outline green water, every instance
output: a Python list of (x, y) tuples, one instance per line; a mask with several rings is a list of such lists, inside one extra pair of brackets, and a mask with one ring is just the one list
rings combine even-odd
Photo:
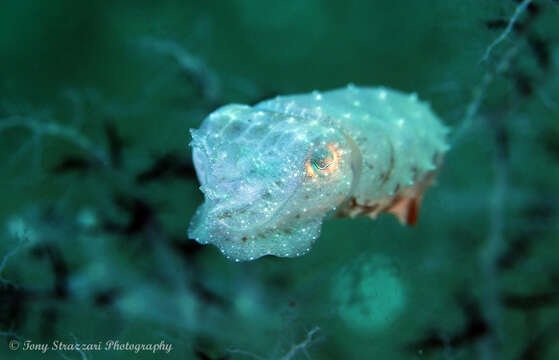
[[(554, 337), (559, 327), (559, 208), (559, 4), (553, 0), (464, 2), (460, 1), (240, 1), (100, 2), (46, 1), (14, 1), (3, 4), (0, 14), (0, 156), (1, 168), (0, 359), (448, 359), (558, 359), (559, 345)], [(351, 83), (366, 86), (382, 85), (419, 94), (452, 129), (452, 144), (434, 184), (425, 194), (417, 226), (403, 227), (389, 214), (377, 218), (329, 219), (309, 254), (291, 259), (268, 257), (245, 263), (228, 262), (214, 246), (201, 246), (186, 237), (186, 228), (203, 197), (192, 168), (189, 128), (197, 128), (208, 113), (227, 103), (252, 104), (277, 95), (331, 89)], [(517, 7), (523, 6), (507, 34), (482, 61), (489, 46), (504, 32)], [(69, 348), (74, 344), (92, 344), (84, 353)], [(152, 351), (162, 341), (173, 349)], [(115, 341), (130, 346), (114, 350)], [(65, 343), (63, 351), (52, 347)], [(43, 354), (40, 345), (50, 346)]]

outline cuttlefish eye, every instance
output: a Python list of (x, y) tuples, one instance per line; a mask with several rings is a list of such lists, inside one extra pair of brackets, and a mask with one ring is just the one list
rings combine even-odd
[(320, 175), (324, 176), (333, 173), (338, 167), (339, 160), (339, 156), (336, 147), (333, 145), (329, 145), (326, 147), (320, 147), (313, 150), (311, 154), (306, 163), (306, 171), (308, 176), (313, 177)]

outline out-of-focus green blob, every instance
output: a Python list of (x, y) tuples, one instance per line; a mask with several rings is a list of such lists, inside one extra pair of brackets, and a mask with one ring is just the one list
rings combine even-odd
[(357, 331), (378, 331), (387, 327), (402, 311), (406, 305), (405, 289), (396, 266), (387, 256), (375, 254), (368, 254), (360, 257), (350, 264), (344, 267), (334, 279), (334, 283), (332, 287), (332, 299), (336, 306), (339, 317), (350, 327)]

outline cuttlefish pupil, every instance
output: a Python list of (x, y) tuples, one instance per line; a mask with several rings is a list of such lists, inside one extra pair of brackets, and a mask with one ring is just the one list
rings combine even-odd
[(311, 163), (314, 169), (321, 171), (326, 169), (335, 164), (335, 159), (331, 151), (327, 149), (322, 149), (317, 151), (316, 151), (311, 160)]
[(335, 145), (329, 145), (325, 148), (319, 148), (313, 151), (306, 164), (306, 169), (307, 175), (311, 177), (315, 177), (318, 175), (328, 175), (334, 172), (338, 167), (338, 154)]

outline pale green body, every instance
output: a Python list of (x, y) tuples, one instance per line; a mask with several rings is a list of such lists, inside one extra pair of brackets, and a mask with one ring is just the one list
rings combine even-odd
[(379, 200), (409, 186), (435, 168), (437, 158), (449, 148), (444, 139), (448, 130), (425, 104), (417, 100), (416, 94), (410, 95), (385, 88), (364, 88), (351, 86), (331, 91), (279, 97), (260, 103), (253, 107), (233, 104), (220, 108), (205, 119), (200, 129), (192, 131), (193, 159), (206, 200), (198, 210), (190, 226), (189, 235), (201, 243), (214, 243), (226, 256), (236, 260), (252, 260), (268, 254), (289, 257), (298, 256), (310, 250), (312, 243), (319, 237), (322, 220), (351, 196), (364, 205)]

